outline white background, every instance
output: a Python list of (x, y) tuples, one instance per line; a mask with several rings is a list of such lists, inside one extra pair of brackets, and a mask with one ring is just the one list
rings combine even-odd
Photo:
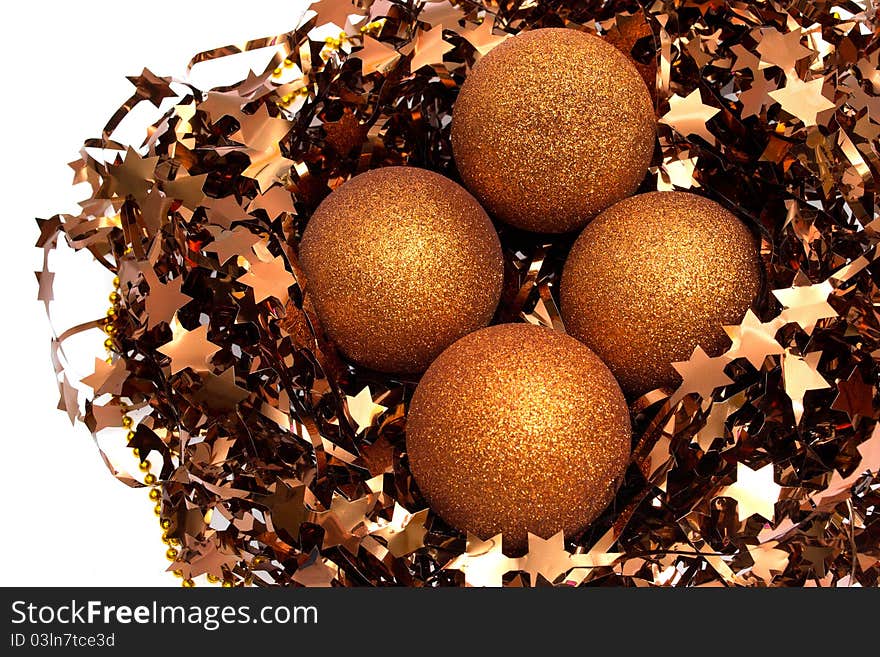
[[(72, 172), (65, 163), (75, 160), (84, 138), (99, 136), (105, 121), (134, 90), (124, 76), (138, 75), (145, 66), (157, 74), (185, 78), (185, 65), (195, 52), (290, 30), (297, 24), (306, 0), (186, 1), (152, 0), (148, 2), (92, 0), (80, 2), (33, 1), (7, 6), (0, 28), (0, 131), (0, 154), (3, 231), (0, 288), (5, 296), (0, 314), (0, 400), (3, 422), (0, 426), (0, 490), (3, 508), (0, 535), (0, 586), (82, 585), (92, 586), (180, 585), (168, 572), (160, 531), (145, 489), (130, 489), (114, 479), (106, 469), (85, 426), (72, 427), (65, 413), (57, 410), (58, 393), (49, 350), (50, 333), (42, 302), (37, 302), (34, 271), (40, 268), (42, 251), (32, 247), (38, 235), (34, 218), (77, 212), (77, 203), (87, 193), (71, 186)], [(77, 321), (97, 317), (107, 308), (108, 279), (85, 258), (75, 259), (56, 278), (60, 317)], [(96, 332), (89, 337), (100, 356), (102, 336)], [(70, 378), (86, 376), (90, 371), (79, 371)]]

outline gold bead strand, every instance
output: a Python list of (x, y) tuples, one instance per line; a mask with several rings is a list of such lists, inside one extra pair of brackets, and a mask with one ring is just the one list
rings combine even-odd
[(120, 280), (118, 276), (115, 276), (112, 282), (113, 288), (108, 298), (111, 304), (106, 312), (102, 327), (103, 330), (107, 336), (104, 341), (104, 346), (107, 353), (106, 359), (108, 363), (112, 362), (116, 341), (113, 339), (117, 332), (117, 327), (115, 323), (119, 315), (119, 305), (121, 300), (120, 287)]

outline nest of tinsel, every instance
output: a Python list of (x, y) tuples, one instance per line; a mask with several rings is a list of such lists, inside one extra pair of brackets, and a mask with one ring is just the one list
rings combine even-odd
[[(64, 408), (89, 426), (112, 473), (129, 486), (151, 486), (179, 576), (237, 585), (374, 585), (877, 586), (880, 573), (880, 433), (876, 429), (880, 343), (877, 188), (880, 171), (880, 28), (872, 2), (596, 1), (524, 0), (440, 2), (323, 0), (298, 19), (295, 31), (251, 42), (244, 49), (275, 48), (268, 69), (227, 87), (206, 91), (146, 71), (132, 80), (137, 90), (71, 166), (92, 191), (79, 216), (59, 215), (39, 222), (45, 258), (61, 239), (75, 250), (86, 249), (119, 279), (109, 316), (58, 333), (53, 348)], [(654, 391), (634, 402), (633, 459), (613, 504), (575, 541), (533, 539), (525, 556), (504, 555), (502, 545), (457, 532), (428, 509), (408, 470), (404, 441), (407, 406), (417, 381), (370, 373), (344, 361), (325, 338), (298, 281), (297, 244), (314, 209), (331, 190), (365, 169), (402, 164), (428, 168), (458, 180), (448, 139), (457, 92), (472, 66), (497, 43), (525, 29), (564, 26), (600, 34), (632, 58), (653, 91), (661, 129), (655, 159), (640, 191), (685, 189), (717, 200), (762, 235), (768, 289), (739, 326), (731, 327), (720, 387), (687, 375), (678, 391)], [(537, 237), (500, 227), (508, 273), (499, 318), (563, 328), (556, 309), (558, 276), (572, 237)], [(71, 335), (103, 327), (110, 357), (81, 383), (69, 379), (64, 343)], [(138, 145), (116, 143), (112, 132), (135, 105), (175, 99)], [(126, 439), (147, 472), (136, 478), (137, 462), (109, 458), (106, 444)], [(197, 55), (189, 66), (241, 52), (230, 46)], [(48, 308), (53, 272), (37, 272)]]

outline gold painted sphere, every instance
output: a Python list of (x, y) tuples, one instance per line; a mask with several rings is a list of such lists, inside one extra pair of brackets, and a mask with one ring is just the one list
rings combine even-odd
[(599, 37), (571, 29), (550, 28), (524, 32), (498, 45), (477, 63), (462, 86), (454, 108), (451, 136), (454, 156), (465, 186), (500, 220), (528, 231), (560, 233), (579, 229), (603, 209), (634, 193), (649, 167), (655, 143), (656, 121), (651, 95), (634, 65), (616, 48)]
[(408, 412), (406, 446), (412, 474), (433, 510), (455, 527), (487, 539), (502, 531), (505, 545), (520, 549), (526, 546), (528, 531), (545, 539), (562, 530), (570, 537), (587, 526), (609, 503), (629, 461), (631, 431), (627, 405), (617, 382), (599, 358), (577, 340), (558, 332), (527, 324), (504, 324), (481, 329), (457, 341), (432, 363), (417, 386)]
[(722, 325), (739, 322), (761, 288), (761, 268), (755, 238), (740, 220), (714, 201), (692, 194), (677, 192), (652, 192), (618, 202), (591, 222), (577, 239), (564, 266), (560, 289), (562, 315), (567, 331), (592, 349), (610, 368), (627, 394), (637, 396), (652, 389), (675, 384), (680, 379), (670, 363), (688, 360), (698, 344), (710, 355), (718, 355), (728, 342)]
[(437, 173), (411, 167), (387, 167), (366, 172), (341, 185), (322, 202), (308, 223), (300, 245), (300, 261), (306, 277), (305, 291), (311, 296), (325, 332), (351, 360), (382, 372), (413, 373), (422, 372), (441, 351), (464, 335), (489, 323), (500, 298), (503, 274), (502, 254), (498, 236), (484, 210), (465, 189)]

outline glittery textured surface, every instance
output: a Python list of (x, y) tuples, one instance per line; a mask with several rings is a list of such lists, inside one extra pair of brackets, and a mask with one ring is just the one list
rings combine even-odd
[(323, 201), (306, 226), (299, 254), (307, 280), (306, 291), (312, 298), (323, 326), (342, 352), (355, 361), (381, 371), (407, 373), (423, 371), (445, 347), (469, 332), (488, 324), (499, 301), (503, 275), (502, 255), (498, 237), (486, 213), (467, 191), (439, 174), (411, 167), (388, 167), (361, 174), (341, 186)]
[(497, 46), (477, 64), (463, 84), (453, 113), (452, 142), (457, 166), (466, 185), (493, 215), (512, 225), (532, 231), (556, 233), (578, 229), (600, 211), (634, 192), (644, 176), (654, 149), (656, 123), (650, 93), (633, 64), (614, 47), (598, 37), (574, 30), (553, 28), (525, 32)]
[(587, 525), (609, 503), (629, 459), (630, 425), (626, 402), (612, 374), (590, 350), (563, 333), (527, 324), (503, 324), (472, 333), (450, 347), (428, 368), (413, 397), (407, 423), (407, 450), (412, 473), (432, 508), (451, 524), (485, 539), (503, 531), (505, 545), (524, 547), (528, 531), (546, 538), (562, 529), (570, 536)]
[(679, 378), (669, 363), (687, 360), (698, 343), (708, 354), (717, 355), (728, 341), (721, 326), (739, 322), (760, 289), (761, 277), (755, 239), (743, 223), (717, 203), (696, 195), (678, 192), (654, 192), (629, 198), (608, 209), (586, 227), (571, 250), (563, 272), (561, 287), (561, 309), (567, 331), (593, 349), (616, 375), (626, 393), (635, 395), (674, 382)]

